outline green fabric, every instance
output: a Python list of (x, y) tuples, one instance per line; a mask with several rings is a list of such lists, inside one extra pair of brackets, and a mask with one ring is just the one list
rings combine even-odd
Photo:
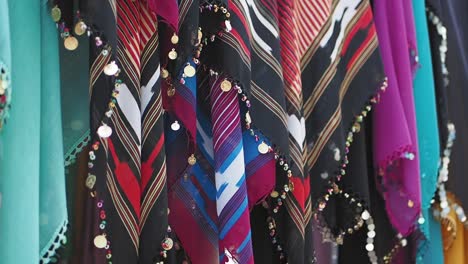
[(21, 1), (8, 1), (11, 53), (11, 77), (14, 94), (9, 119), (0, 136), (0, 191), (2, 195), (2, 205), (0, 211), (0, 249), (1, 263), (8, 264), (15, 264), (19, 263), (30, 264), (39, 263), (39, 178), (40, 164), (39, 160), (40, 146), (40, 123), (41, 117), (40, 110), (41, 106), (40, 97), (41, 86), (40, 49), (41, 45), (40, 32), (40, 2), (36, 0), (23, 0)]
[(87, 35), (77, 37), (79, 41), (79, 45), (77, 49), (71, 52), (67, 50), (61, 45), (60, 50), (61, 74), (62, 108), (63, 131), (64, 139), (63, 144), (65, 156), (65, 165), (67, 166), (74, 162), (77, 154), (79, 153), (89, 140), (89, 66), (89, 43)]
[[(59, 247), (61, 242), (65, 242), (65, 238), (64, 234), (66, 230), (67, 218), (67, 211), (65, 187), (63, 146), (61, 106), (60, 77), (59, 55), (57, 30), (49, 14), (49, 6), (44, 2), (41, 7), (41, 27), (42, 31), (41, 38), (41, 99), (40, 158), (40, 242), (39, 247), (41, 250), (40, 254), (47, 260), (54, 255), (55, 250)], [(58, 237), (60, 238), (55, 243), (54, 240)]]
[[(427, 240), (421, 244), (417, 254), (417, 263), (443, 263), (436, 261), (438, 253), (442, 254), (442, 248), (434, 248), (441, 244), (433, 242), (430, 226), (434, 220), (430, 215), (430, 202), (434, 195), (436, 187), (440, 154), (440, 148), (437, 119), (435, 95), (435, 87), (433, 73), (427, 20), (424, 1), (418, 0), (413, 0), (415, 22), (417, 34), (418, 52), (420, 67), (416, 74), (414, 82), (414, 89), (416, 113), (420, 160), (422, 205), (423, 217), (427, 220), (420, 227)], [(431, 250), (431, 260), (423, 259), (423, 255)], [(433, 234), (437, 237), (441, 234)]]
[[(11, 81), (14, 92), (10, 117), (0, 136), (0, 192), (2, 196), (2, 203), (0, 207), (0, 255), (2, 264), (39, 263), (42, 253), (54, 254), (48, 251), (67, 220), (62, 136), (59, 67), (58, 60), (57, 34), (55, 26), (50, 18), (46, 4), (36, 0), (8, 1), (8, 9), (5, 0), (0, 0), (1, 39), (0, 57), (11, 56)], [(11, 45), (11, 52), (5, 49), (3, 38), (10, 37)], [(3, 28), (9, 27), (9, 35)], [(51, 249), (56, 249), (58, 243)], [(10, 16), (5, 16), (5, 11)]]
[[(5, 69), (8, 75), (10, 71), (11, 65), (11, 58), (9, 26), (8, 3), (4, 0), (0, 0), (0, 60), (0, 68)], [(4, 108), (2, 113), (0, 113), (0, 133), (8, 115), (8, 109)], [(7, 96), (7, 100), (11, 99), (11, 95), (9, 91), (5, 91), (5, 96)]]

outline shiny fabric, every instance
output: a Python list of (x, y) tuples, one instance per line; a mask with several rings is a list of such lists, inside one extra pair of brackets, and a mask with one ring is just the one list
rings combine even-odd
[[(386, 93), (382, 95), (380, 103), (376, 106), (373, 120), (374, 160), (382, 181), (380, 184), (385, 198), (386, 207), (392, 225), (404, 236), (408, 235), (415, 229), (415, 222), (421, 211), (421, 194), (418, 145), (413, 89), (413, 71), (416, 65), (411, 56), (411, 52), (416, 53), (416, 46), (411, 1), (375, 1), (374, 8), (377, 30), (385, 72), (388, 77), (389, 86)], [(408, 159), (407, 154), (413, 153)]]
[[(417, 69), (414, 81), (414, 93), (420, 158), (421, 188), (422, 215), (424, 222), (420, 224), (420, 228), (425, 236), (425, 240), (419, 246), (416, 259), (418, 263), (440, 263), (440, 255), (442, 251), (437, 241), (431, 238), (431, 230), (437, 232), (437, 228), (433, 229), (430, 225), (437, 225), (432, 216), (431, 201), (437, 188), (438, 168), (440, 153), (440, 147), (438, 129), (436, 108), (435, 87), (432, 66), (432, 59), (430, 51), (431, 46), (429, 41), (428, 24), (424, 2), (420, 1), (413, 1), (415, 22), (417, 37), (417, 44), (419, 69)], [(424, 258), (426, 251), (431, 256), (428, 258)], [(441, 234), (434, 234), (437, 239)]]

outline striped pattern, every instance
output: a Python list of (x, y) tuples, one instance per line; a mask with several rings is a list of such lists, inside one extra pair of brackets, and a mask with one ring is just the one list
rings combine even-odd
[(216, 205), (218, 218), (219, 234), (219, 245), (220, 261), (223, 263), (228, 261), (225, 251), (229, 251), (234, 258), (240, 263), (253, 263), (253, 254), (251, 242), (250, 226), (243, 148), (241, 126), (239, 113), (240, 109), (236, 91), (223, 92), (220, 87), (223, 78), (213, 80), (213, 88), (211, 92), (212, 115), (213, 131), (213, 142), (215, 166), (216, 200)]
[[(310, 185), (312, 200), (306, 199), (305, 207), (317, 206), (316, 200), (325, 193), (331, 179), (342, 164), (343, 155), (336, 159), (336, 153), (346, 153), (345, 143), (350, 126), (357, 115), (361, 115), (362, 108), (368, 104), (368, 100), (377, 93), (384, 76), (377, 47), (378, 45), (372, 14), (371, 6), (367, 0), (353, 0), (347, 1), (341, 0), (332, 2), (328, 19), (323, 22), (321, 30), (315, 35), (313, 41), (304, 52), (301, 61), (303, 95), (306, 99), (303, 108), (303, 114), (306, 126), (306, 152), (305, 167), (312, 177)], [(327, 225), (327, 230), (346, 230), (344, 226), (337, 222), (324, 223), (320, 225)], [(303, 218), (310, 219), (311, 215), (307, 213)], [(329, 215), (327, 219), (333, 219), (338, 216)], [(353, 219), (355, 215), (349, 215), (345, 218)], [(325, 179), (320, 175), (330, 175)], [(328, 208), (330, 213), (336, 208)]]
[[(113, 244), (116, 248), (123, 247), (129, 249), (127, 245), (127, 238), (133, 246), (132, 252), (117, 252), (124, 258), (130, 261), (130, 256), (141, 263), (149, 263), (159, 258), (160, 242), (154, 244), (154, 240), (162, 241), (166, 233), (167, 225), (167, 216), (161, 215), (161, 210), (167, 209), (166, 182), (166, 165), (164, 145), (162, 97), (160, 88), (159, 43), (156, 18), (143, 1), (116, 0), (111, 2), (112, 11), (116, 14), (117, 42), (116, 61), (121, 70), (118, 78), (124, 82), (115, 89), (119, 92), (114, 113), (111, 117), (110, 124), (113, 129), (112, 137), (100, 141), (109, 154), (106, 166), (106, 185), (115, 214), (111, 213), (109, 219), (111, 232), (117, 236)], [(91, 67), (91, 93), (97, 92), (94, 87), (99, 81), (104, 66), (111, 60), (111, 56), (105, 56), (99, 54)]]
[(290, 0), (294, 2), (295, 8), (293, 9), (296, 20), (295, 26), (296, 30), (299, 34), (297, 35), (299, 42), (297, 52), (301, 58), (309, 48), (313, 42), (318, 33), (321, 31), (324, 24), (328, 19), (330, 15), (332, 0)]
[[(297, 235), (288, 237), (288, 245), (289, 261), (296, 263), (304, 263), (307, 249), (306, 242), (306, 236), (310, 238), (311, 234), (306, 234), (306, 227), (311, 217), (304, 217), (311, 215), (311, 207), (305, 207), (306, 200), (309, 196), (309, 188), (305, 184), (309, 177), (304, 166), (304, 159), (306, 154), (305, 121), (303, 117), (303, 101), (301, 71), (300, 59), (302, 46), (304, 38), (311, 40), (314, 28), (309, 27), (299, 32), (298, 24), (299, 20), (296, 11), (301, 7), (309, 5), (309, 1), (280, 0), (278, 0), (278, 10), (281, 44), (281, 53), (287, 114), (287, 124), (289, 135), (288, 140), (290, 157), (294, 165), (291, 169), (293, 175), (291, 180), (294, 184), (294, 190), (289, 193), (285, 202), (285, 206), (290, 216), (289, 225), (295, 227), (291, 230), (297, 230)], [(315, 10), (301, 10), (313, 12)]]

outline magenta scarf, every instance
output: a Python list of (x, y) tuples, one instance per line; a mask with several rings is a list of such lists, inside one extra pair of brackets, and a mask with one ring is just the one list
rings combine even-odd
[(374, 160), (379, 170), (381, 189), (385, 198), (386, 206), (390, 221), (399, 233), (406, 237), (411, 233), (415, 225), (415, 221), (420, 215), (421, 207), (419, 158), (417, 153), (418, 147), (413, 90), (413, 73), (417, 64), (416, 49), (416, 41), (411, 1), (395, 0), (383, 0), (374, 2), (375, 20), (385, 72), (388, 77), (388, 87), (387, 92), (382, 94), (381, 101), (376, 107), (373, 118)]

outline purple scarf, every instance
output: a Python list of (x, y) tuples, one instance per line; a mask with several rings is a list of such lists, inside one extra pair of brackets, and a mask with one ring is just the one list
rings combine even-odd
[(411, 1), (393, 0), (376, 1), (374, 8), (375, 14), (375, 20), (385, 72), (388, 77), (388, 88), (386, 93), (382, 94), (381, 101), (376, 107), (373, 121), (374, 137), (374, 159), (379, 170), (379, 174), (382, 178), (381, 185), (385, 199), (387, 211), (391, 222), (398, 232), (405, 236), (409, 235), (412, 231), (421, 209), (418, 146), (413, 95), (413, 73), (415, 62), (411, 55), (415, 56), (416, 39), (415, 35)]

